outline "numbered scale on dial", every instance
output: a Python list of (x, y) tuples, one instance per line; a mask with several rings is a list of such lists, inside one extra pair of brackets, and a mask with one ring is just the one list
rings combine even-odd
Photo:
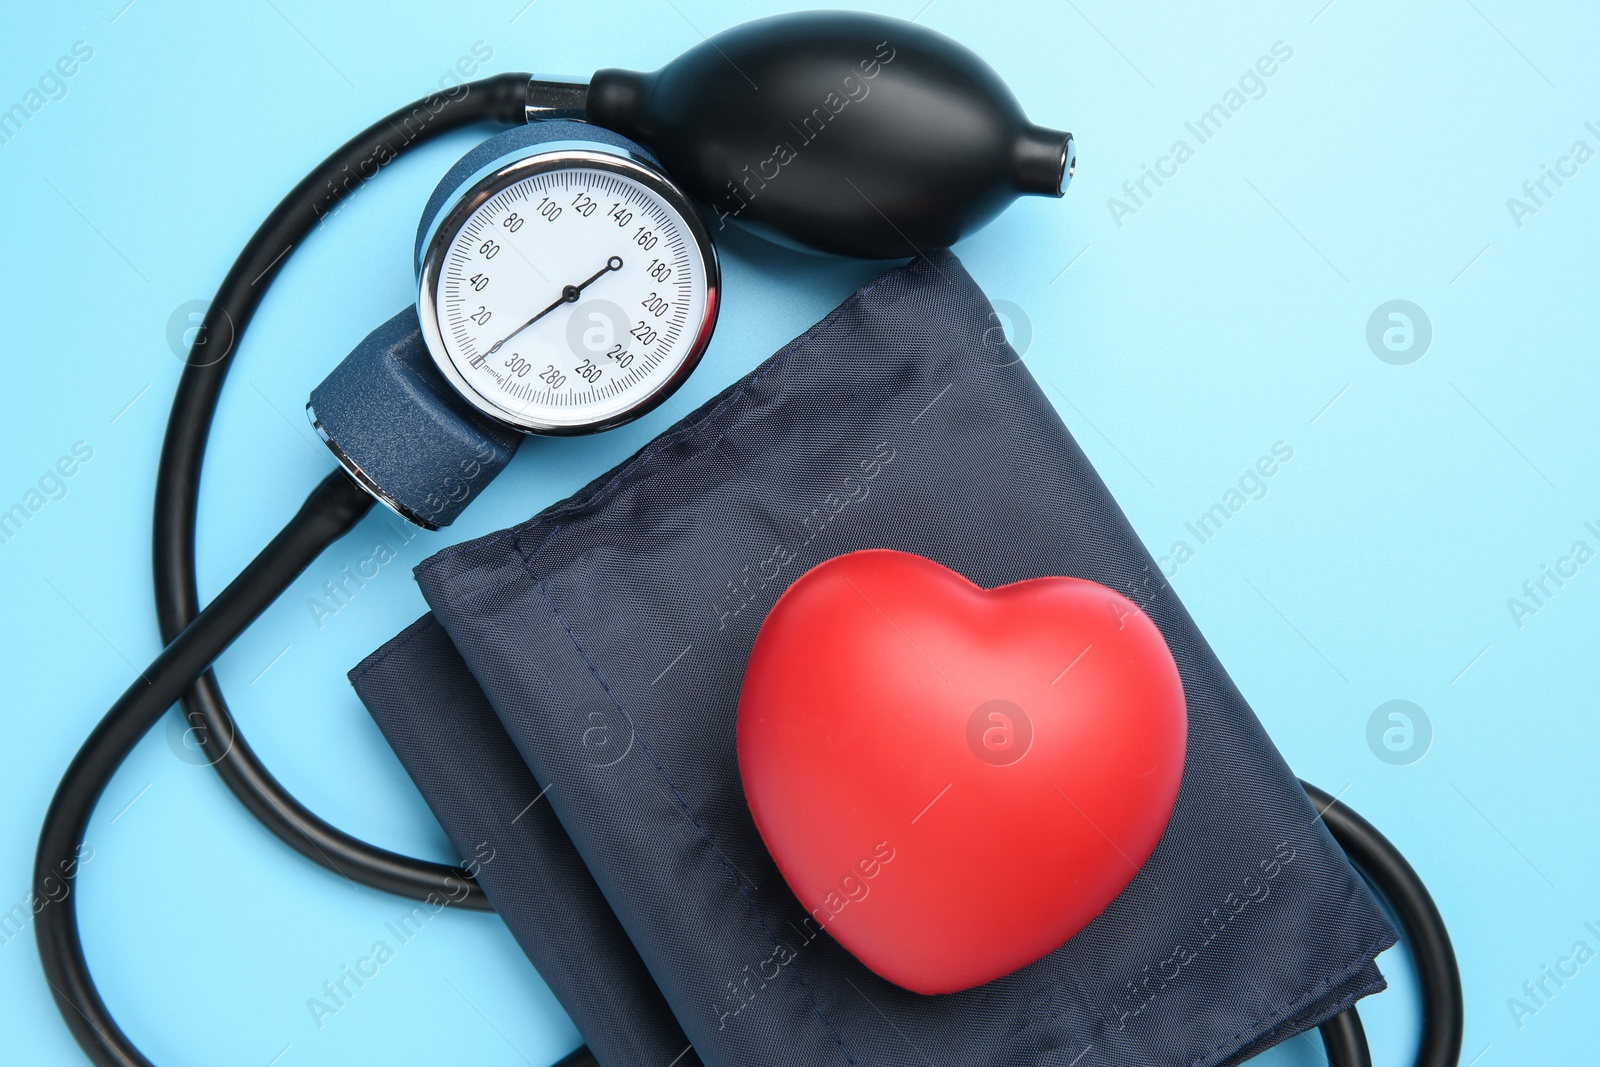
[(665, 399), (692, 371), (710, 338), (717, 311), (719, 281), (716, 257), (705, 227), (688, 198), (648, 161), (635, 156), (559, 147), (503, 165), (472, 185), (440, 220), (428, 240), (420, 274), (419, 318), (430, 354), (454, 387), (480, 411), (527, 432), (558, 435), (594, 432), (637, 418)]

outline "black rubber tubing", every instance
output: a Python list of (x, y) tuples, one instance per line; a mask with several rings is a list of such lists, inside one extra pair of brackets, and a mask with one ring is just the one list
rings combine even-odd
[(340, 470), (326, 476), (281, 533), (169, 644), (96, 725), (67, 768), (47, 810), (37, 848), (34, 873), (35, 893), (49, 903), (36, 915), (35, 932), (43, 970), (61, 1014), (88, 1058), (99, 1067), (153, 1067), (115, 1023), (92, 981), (80, 938), (76, 914), (76, 894), (49, 891), (71, 881), (92, 813), (107, 784), (135, 744), (176, 703), (186, 688), (240, 635), (327, 546), (350, 530), (373, 507), (373, 500)]
[[(158, 468), (154, 507), (153, 570), (158, 620), (163, 640), (170, 640), (200, 612), (196, 572), (196, 522), (203, 460), (218, 398), (244, 332), (266, 290), (291, 254), (345, 197), (390, 160), (449, 131), (475, 124), (517, 125), (525, 122), (530, 74), (514, 73), (471, 82), (409, 104), (364, 130), (332, 154), (285, 196), (252, 236), (219, 287), (198, 332), (174, 397)], [(491, 910), (479, 886), (459, 867), (404, 856), (352, 837), (312, 813), (277, 781), (239, 732), (213, 671), (206, 671), (182, 699), (191, 735), (238, 800), (272, 833), (307, 858), (349, 880), (415, 900), (442, 894), (467, 909)]]
[[(230, 741), (214, 766), (257, 818), (304, 855), (356, 881), (419, 899), (439, 891), (464, 907), (488, 909), (482, 890), (459, 868), (399, 856), (351, 838), (314, 816), (282, 789), (243, 742), (228, 713), (209, 665), (320, 553), (371, 509), (372, 499), (338, 470), (325, 479), (289, 525), (203, 613), (199, 608), (194, 543), (200, 471), (220, 389), (242, 333), (288, 255), (345, 196), (397, 155), (453, 129), (484, 121), (512, 125), (524, 121), (529, 75), (508, 74), (456, 87), (403, 107), (349, 141), (295, 187), (261, 225), (228, 272), (189, 352), (164, 439), (156, 497), (155, 566), (159, 620), (166, 649), (85, 740), (62, 780), (43, 821), (35, 867), (36, 891), (48, 901), (35, 926), (42, 967), (64, 1021), (90, 1060), (101, 1067), (152, 1067), (111, 1018), (86, 966), (70, 885), (87, 825), (98, 798), (135, 742), (182, 696), (193, 726)], [(586, 1052), (580, 1048), (568, 1059), (580, 1065)]]
[(1422, 1002), (1422, 1035), (1415, 1067), (1454, 1067), (1459, 1061), (1464, 1034), (1464, 999), (1458, 963), (1443, 919), (1420, 877), (1396, 847), (1365, 819), (1325, 791), (1302, 781), (1302, 786), (1330, 832), (1358, 870), (1369, 879), (1394, 910), (1416, 963)]
[(1356, 1008), (1352, 1006), (1322, 1024), (1319, 1028), (1330, 1067), (1372, 1067), (1372, 1061), (1363, 1026)]

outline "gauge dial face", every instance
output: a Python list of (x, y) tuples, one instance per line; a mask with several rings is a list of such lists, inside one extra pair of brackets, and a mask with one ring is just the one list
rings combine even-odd
[(518, 161), (479, 181), (444, 218), (429, 244), (421, 279), (420, 317), (433, 358), (466, 399), (484, 412), (531, 433), (585, 433), (617, 425), (650, 410), (688, 376), (709, 339), (718, 299), (716, 261), (704, 228), (686, 198), (655, 171), (630, 159), (572, 150)]

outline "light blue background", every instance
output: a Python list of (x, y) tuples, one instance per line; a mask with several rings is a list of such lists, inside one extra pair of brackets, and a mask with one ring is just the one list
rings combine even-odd
[[(1519, 1028), (1506, 1002), (1600, 923), (1595, 825), (1598, 562), (1587, 565), (1519, 628), (1505, 602), (1600, 524), (1595, 329), (1600, 161), (1590, 162), (1518, 227), (1505, 202), (1580, 139), (1600, 150), (1593, 7), (1486, 0), (1301, 0), (1226, 4), (887, 0), (875, 6), (964, 40), (1006, 76), (1035, 120), (1077, 132), (1082, 166), (1066, 200), (1023, 202), (957, 250), (993, 299), (1009, 302), (1012, 335), (1141, 534), (1159, 555), (1278, 440), (1295, 455), (1175, 576), (1175, 584), (1294, 769), (1354, 804), (1406, 850), (1449, 920), (1463, 969), (1469, 1018), (1464, 1062), (1495, 1065), (1592, 1061), (1600, 962), (1587, 965)], [(716, 30), (787, 4), (685, 0), (336, 4), (298, 0), (98, 2), (11, 5), (0, 45), (0, 108), (10, 107), (79, 40), (94, 56), (0, 151), (0, 320), (7, 325), (0, 404), (0, 509), (18, 500), (79, 440), (94, 455), (0, 552), (4, 609), (0, 909), (26, 899), (34, 837), (49, 794), (84, 733), (159, 648), (150, 601), (149, 525), (156, 452), (180, 365), (166, 339), (174, 308), (208, 296), (254, 226), (301, 174), (353, 131), (435, 85), (479, 41), (494, 51), (483, 72), (653, 68)], [(483, 914), (441, 914), (319, 1031), (305, 1001), (381, 936), (401, 901), (352, 887), (295, 856), (250, 821), (211, 772), (178, 759), (164, 724), (136, 750), (100, 805), (78, 891), (91, 964), (119, 1020), (158, 1064), (551, 1063), (578, 1039), (503, 927)], [(419, 537), (319, 630), (305, 603), (323, 582), (392, 533), (383, 513), (332, 550), (219, 663), (245, 732), (283, 781), (333, 823), (391, 847), (448, 859), (445, 840), (343, 679), (345, 669), (423, 609), (408, 568), (441, 546), (510, 523), (581, 486), (810, 324), (877, 268), (804, 259), (738, 240), (725, 245), (727, 309), (704, 365), (669, 407), (607, 436), (531, 446), (452, 531)], [(250, 332), (222, 402), (202, 496), (201, 589), (210, 596), (266, 541), (330, 464), (301, 414), (306, 393), (366, 332), (409, 300), (411, 231), (428, 189), (477, 136), (464, 133), (390, 167), (293, 256)], [(0, 1058), (21, 1064), (78, 1062), (42, 984), (30, 930), (0, 946)], [(1383, 959), (1395, 989), (1362, 1005), (1378, 1063), (1410, 1062), (1416, 1002), (1403, 954)], [(1377, 359), (1364, 338), (1369, 314), (1396, 297), (1425, 308), (1435, 336), (1421, 361), (1398, 367)], [(1391, 698), (1418, 703), (1435, 731), (1429, 752), (1410, 766), (1385, 763), (1367, 745), (1368, 716)], [(1279, 40), (1294, 50), (1255, 98), (1202, 146), (1184, 129)], [(1196, 154), (1118, 226), (1106, 202), (1182, 137)], [(1312, 1035), (1261, 1058), (1277, 1066), (1320, 1062)]]

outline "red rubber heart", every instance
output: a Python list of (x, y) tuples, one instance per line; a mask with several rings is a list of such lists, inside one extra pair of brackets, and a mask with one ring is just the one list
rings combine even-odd
[(1053, 576), (985, 590), (922, 556), (870, 549), (837, 557), (808, 570), (782, 595), (762, 625), (748, 663), (738, 710), (737, 753), (746, 796), (758, 830), (791, 889), (819, 925), (876, 974), (909, 990), (930, 995), (967, 989), (1013, 971), (1053, 951), (1107, 907), (1151, 854), (1170, 817), (1182, 774), (1187, 724), (1180, 674), (1158, 629), (1133, 602), (1094, 582)]

